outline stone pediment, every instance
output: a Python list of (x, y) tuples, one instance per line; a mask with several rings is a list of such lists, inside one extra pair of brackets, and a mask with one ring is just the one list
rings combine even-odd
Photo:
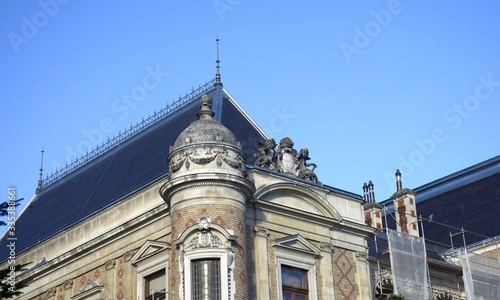
[(273, 242), (273, 246), (277, 248), (281, 248), (281, 249), (290, 251), (299, 252), (307, 254), (314, 256), (320, 256), (321, 250), (310, 242), (308, 241), (299, 234), (294, 234), (296, 235), (291, 235), (286, 237), (277, 239)]
[(336, 220), (340, 220), (343, 218), (336, 209), (324, 197), (305, 186), (283, 182), (269, 185), (257, 192), (254, 197), (255, 200), (277, 204), (281, 206), (285, 206), (301, 212), (314, 214), (330, 218)]
[(140, 262), (155, 255), (160, 253), (165, 250), (170, 249), (170, 245), (169, 243), (157, 241), (147, 240), (141, 247), (134, 255), (131, 259), (132, 264), (135, 265)]

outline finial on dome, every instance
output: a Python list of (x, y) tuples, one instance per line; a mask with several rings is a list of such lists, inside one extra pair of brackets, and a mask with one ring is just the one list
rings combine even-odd
[(212, 106), (210, 97), (206, 94), (205, 94), (201, 97), (201, 101), (200, 110), (197, 114), (200, 120), (205, 120), (212, 119), (215, 113), (212, 110)]
[(220, 71), (219, 48), (219, 39), (217, 34), (216, 41), (216, 50), (217, 54), (216, 63), (216, 74), (214, 86), (222, 86), (221, 79)]

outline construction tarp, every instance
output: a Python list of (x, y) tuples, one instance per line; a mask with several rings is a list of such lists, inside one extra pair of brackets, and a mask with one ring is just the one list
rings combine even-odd
[(424, 238), (411, 236), (405, 233), (387, 229), (388, 240), (389, 244), (391, 266), (393, 279), (394, 293), (398, 295), (404, 296), (406, 300), (429, 300), (428, 269), (426, 259), (426, 254)]
[(459, 250), (458, 254), (463, 270), (463, 278), (467, 300), (475, 300), (500, 299), (500, 262), (498, 258), (494, 258), (479, 254), (467, 251), (467, 249), (463, 248)]

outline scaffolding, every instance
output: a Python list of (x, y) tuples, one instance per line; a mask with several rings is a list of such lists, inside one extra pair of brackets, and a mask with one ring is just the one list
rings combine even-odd
[(403, 296), (409, 300), (414, 300), (429, 299), (429, 289), (428, 278), (427, 261), (425, 242), (422, 237), (414, 237), (402, 232), (398, 232), (387, 228), (387, 234), (388, 238), (394, 290), (395, 294)]
[[(384, 206), (385, 228), (379, 233), (387, 233), (387, 249), (385, 250), (378, 244), (382, 243), (375, 236), (374, 243), (376, 253), (377, 275), (375, 290), (387, 290), (387, 283), (383, 287), (384, 276), (380, 266), (379, 253), (389, 253), (390, 269), (393, 294), (404, 296), (406, 300), (453, 299), (482, 300), (489, 299), (500, 299), (500, 251), (498, 245), (500, 236), (492, 238), (441, 223), (432, 220), (432, 216), (428, 218), (421, 217), (416, 221), (420, 223), (421, 237), (416, 237), (388, 228), (387, 223), (387, 213)], [(458, 270), (462, 269), (463, 289), (461, 284), (458, 280), (456, 290), (444, 293), (442, 287), (433, 287), (429, 270), (429, 260), (427, 254), (428, 250), (426, 244), (439, 248), (448, 250), (438, 252), (434, 249), (440, 256), (442, 260), (455, 266)], [(444, 244), (425, 239), (423, 222), (431, 223), (447, 227), (450, 233), (450, 244)], [(465, 233), (476, 235), (484, 239), (478, 244), (467, 245)], [(461, 235), (463, 244), (459, 248), (455, 248), (453, 241), (454, 235)], [(388, 214), (393, 218), (397, 222), (392, 214)]]

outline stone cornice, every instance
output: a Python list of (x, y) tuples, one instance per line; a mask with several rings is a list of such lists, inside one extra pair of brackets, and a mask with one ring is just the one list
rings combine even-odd
[(244, 194), (247, 200), (250, 199), (255, 191), (255, 187), (253, 183), (243, 177), (225, 173), (197, 173), (199, 174), (194, 174), (177, 177), (166, 182), (160, 189), (160, 194), (170, 208), (170, 197), (177, 192), (195, 187), (224, 187), (240, 191)]
[[(34, 280), (40, 276), (45, 276), (49, 273), (60, 268), (63, 268), (67, 265), (82, 258), (82, 257), (91, 253), (95, 253), (97, 250), (107, 246), (115, 240), (121, 237), (125, 236), (150, 224), (166, 216), (168, 212), (165, 206), (161, 206), (151, 210), (143, 214), (142, 217), (135, 218), (107, 232), (56, 257), (48, 261), (44, 264), (34, 269), (30, 269), (22, 274), (18, 279), (27, 279)], [(124, 258), (130, 256), (131, 253), (125, 252), (114, 253), (114, 255), (119, 254), (124, 256)], [(96, 266), (86, 266), (86, 268), (91, 268)]]

